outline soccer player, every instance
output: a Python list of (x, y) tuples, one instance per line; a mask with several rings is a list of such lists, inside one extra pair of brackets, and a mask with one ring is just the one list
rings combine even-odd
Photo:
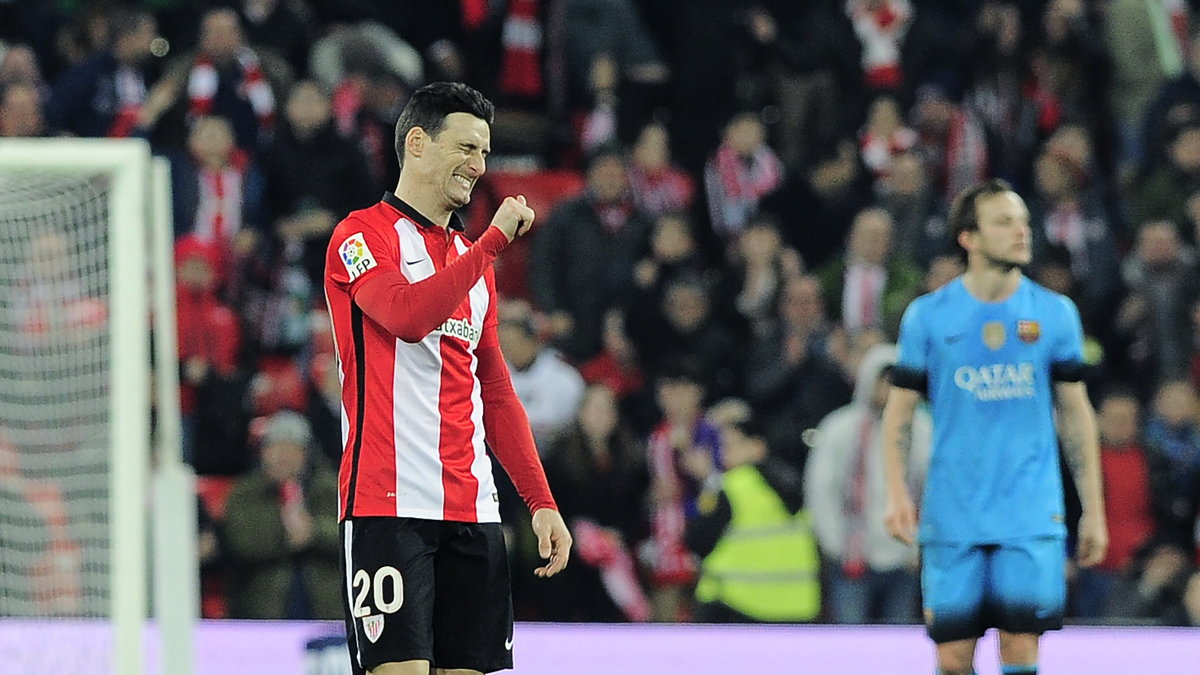
[[(923, 600), (927, 630), (935, 644), (940, 675), (972, 675), (976, 642), (990, 626), (1000, 630), (1000, 657), (1005, 675), (1036, 674), (1040, 633), (1061, 627), (1065, 599), (1066, 527), (1056, 431), (1082, 500), (1076, 552), (1080, 567), (1094, 566), (1104, 558), (1107, 540), (1099, 467), (1095, 416), (1082, 383), (1082, 328), (1073, 302), (1030, 281), (1020, 270), (1031, 259), (1029, 213), (1022, 199), (1004, 181), (990, 180), (963, 191), (951, 206), (950, 231), (967, 256), (967, 272), (939, 289), (912, 301), (902, 319), (897, 362), (882, 424), (888, 491), (885, 525), (893, 536), (910, 544), (920, 539)], [(917, 512), (904, 480), (914, 410), (924, 394), (930, 401), (934, 423), (933, 448), (924, 491), (918, 535)]]
[(547, 578), (565, 568), (572, 540), (549, 489), (525, 413), (514, 392), (498, 343), (495, 281), (490, 263), (514, 238), (527, 232), (535, 216), (522, 197), (506, 197), (480, 239), (471, 244), (455, 211), (468, 203), (474, 184), (484, 172), (494, 106), (479, 93), (463, 84), (442, 82), (417, 89), (399, 116), (394, 139), (402, 170), (396, 189), (372, 207), (351, 213), (334, 229), (326, 257), (325, 288), (334, 331), (342, 384), (344, 449), (340, 469), (340, 509), (348, 641), (355, 674), (394, 675), (491, 672), (512, 667), (512, 613), (509, 573), (487, 443), (510, 476), (532, 514), (540, 555), (548, 562), (534, 573)]

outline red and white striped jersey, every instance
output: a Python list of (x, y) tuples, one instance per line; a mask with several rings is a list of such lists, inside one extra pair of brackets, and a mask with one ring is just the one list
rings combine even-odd
[[(436, 226), (389, 192), (378, 205), (349, 214), (335, 229), (326, 256), (325, 292), (332, 320), (342, 384), (342, 425), (344, 449), (339, 475), (341, 498), (339, 516), (394, 516), (470, 522), (494, 522), (500, 519), (491, 463), (485, 451), (483, 404), (476, 351), (481, 342), (497, 345), (494, 279), (490, 264), (441, 326), (411, 342), (399, 338), (368, 316), (353, 299), (365, 281), (389, 271), (399, 271), (410, 285), (428, 278), (471, 249), (456, 216), (448, 229)], [(536, 471), (545, 485), (539, 462)]]

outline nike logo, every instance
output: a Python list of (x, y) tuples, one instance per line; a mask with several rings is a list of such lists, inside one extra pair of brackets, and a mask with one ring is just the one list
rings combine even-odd
[(513, 646), (513, 638), (510, 636), (505, 642), (505, 647), (506, 651), (511, 651)]
[(428, 259), (425, 258), (421, 258), (423, 259), (419, 259), (411, 261), (405, 261), (405, 264), (409, 265), (413, 265), (418, 264)]
[(947, 336), (944, 339), (946, 344), (953, 344), (958, 342), (965, 338), (968, 334), (964, 333), (962, 334)]

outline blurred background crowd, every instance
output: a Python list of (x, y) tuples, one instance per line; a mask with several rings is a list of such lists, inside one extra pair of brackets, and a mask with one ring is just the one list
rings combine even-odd
[[(477, 236), (503, 195), (525, 194), (539, 214), (535, 228), (497, 261), (501, 342), (560, 506), (578, 541), (571, 568), (551, 581), (534, 580), (535, 552), (516, 492), (504, 489), (518, 620), (919, 622), (915, 551), (891, 541), (883, 530), (879, 420), (900, 315), (909, 300), (952, 279), (963, 267), (944, 225), (949, 198), (984, 176), (1008, 178), (1029, 204), (1036, 257), (1026, 274), (1077, 302), (1085, 326), (1090, 389), (1099, 413), (1111, 549), (1102, 566), (1070, 574), (1069, 621), (1200, 626), (1200, 261), (1200, 3), (1181, 0), (423, 0), (0, 0), (0, 136), (144, 137), (171, 162), (185, 453), (200, 476), (203, 612), (208, 617), (338, 618), (336, 470), (341, 450), (339, 384), (321, 285), (328, 233), (348, 211), (370, 205), (397, 182), (392, 124), (411, 91), (427, 81), (459, 79), (481, 90), (498, 105), (488, 169), (464, 215)], [(918, 490), (928, 456), (929, 420), (918, 415), (910, 476)]]

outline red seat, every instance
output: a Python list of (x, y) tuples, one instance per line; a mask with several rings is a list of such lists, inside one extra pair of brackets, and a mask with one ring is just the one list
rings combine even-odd
[[(507, 171), (502, 170), (486, 173), (476, 187), (468, 226), (468, 235), (473, 239), (481, 235), (504, 197), (523, 195), (537, 215), (533, 229), (544, 223), (559, 202), (577, 196), (586, 186), (581, 173), (571, 170)], [(527, 275), (528, 259), (530, 255), (530, 233), (515, 241), (505, 249), (494, 265), (498, 295), (508, 298), (531, 299)]]

